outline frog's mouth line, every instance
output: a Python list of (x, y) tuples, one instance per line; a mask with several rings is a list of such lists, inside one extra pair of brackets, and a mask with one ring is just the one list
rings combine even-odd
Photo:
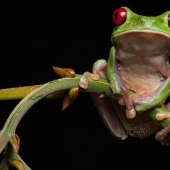
[(111, 40), (112, 38), (112, 42), (114, 42), (114, 39), (119, 36), (126, 35), (124, 34), (138, 33), (153, 34), (157, 34), (168, 38), (169, 40), (170, 38), (170, 34), (168, 34), (164, 32), (161, 31), (163, 30), (160, 30), (156, 31), (149, 28), (145, 28), (145, 29), (136, 30), (136, 29), (126, 31), (120, 32), (116, 32), (118, 33), (113, 34)]

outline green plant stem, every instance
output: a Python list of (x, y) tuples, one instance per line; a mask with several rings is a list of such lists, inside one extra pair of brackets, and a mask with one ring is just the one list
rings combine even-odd
[(14, 152), (12, 147), (10, 146), (12, 145), (8, 145), (7, 148), (6, 153), (0, 165), (0, 170), (8, 170), (9, 168), (9, 164), (8, 160), (14, 160), (22, 162), (23, 165), (25, 170), (31, 170), (31, 169), (22, 159), (19, 155)]
[[(15, 108), (12, 112), (4, 126), (3, 130), (5, 129), (6, 132), (14, 135), (16, 133), (14, 133), (19, 122), (24, 115), (33, 105), (46, 96), (52, 93), (57, 91), (69, 89), (73, 87), (79, 86), (79, 83), (81, 76), (77, 76), (74, 78), (64, 78), (52, 81), (47, 83), (36, 89), (25, 97)], [(97, 81), (89, 80), (89, 86), (87, 90), (82, 90), (84, 91), (91, 92), (89, 91), (94, 92), (103, 93), (107, 95), (111, 95), (112, 93), (110, 89), (108, 86), (107, 81), (101, 80), (103, 81)], [(93, 83), (90, 82), (93, 81)]]
[(32, 86), (16, 87), (14, 88), (0, 89), (0, 100), (13, 100), (22, 99), (31, 92), (37, 88), (41, 86), (42, 85), (34, 85)]
[[(15, 100), (22, 99), (27, 95), (33, 91), (43, 85), (31, 85), (33, 86), (28, 86), (18, 87), (12, 88), (0, 89), (0, 99), (1, 101), (8, 100)], [(45, 97), (45, 98), (49, 99), (53, 98), (57, 98), (62, 97), (66, 95), (66, 91), (65, 90), (61, 90), (61, 91), (56, 92)]]
[[(19, 102), (19, 103), (14, 109), (8, 118), (0, 134), (0, 153), (4, 147), (11, 137), (15, 135), (15, 131), (20, 121), (25, 114), (33, 105), (46, 96), (52, 93), (57, 91), (70, 89), (70, 88), (79, 86), (80, 78), (83, 76), (81, 75), (76, 75), (76, 77), (74, 78), (63, 78), (52, 81), (49, 82), (41, 86), (30, 93), (23, 99)], [(97, 81), (93, 81), (93, 80), (89, 78), (88, 90), (83, 90), (81, 91), (93, 92), (102, 93), (111, 96), (112, 94), (111, 90), (109, 87), (109, 85), (106, 80), (102, 79), (101, 79)]]

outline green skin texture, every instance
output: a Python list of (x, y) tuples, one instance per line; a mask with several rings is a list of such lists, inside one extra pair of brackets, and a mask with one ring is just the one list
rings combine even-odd
[[(167, 17), (170, 13), (170, 11), (165, 12), (161, 15), (154, 17), (149, 17), (138, 15), (133, 12), (128, 8), (126, 7), (122, 7), (126, 9), (127, 13), (127, 15), (125, 23), (121, 25), (114, 28), (111, 39), (111, 40), (114, 45), (114, 38), (118, 35), (124, 35), (122, 34), (136, 31), (134, 32), (141, 31), (139, 32), (159, 33), (164, 34), (164, 35), (169, 37), (170, 40), (170, 29), (168, 25), (168, 21)], [(135, 108), (136, 111), (145, 111), (149, 109), (159, 105), (164, 102), (169, 95), (170, 79), (168, 78), (163, 86), (162, 86), (160, 91), (155, 95), (153, 97), (151, 100), (146, 100), (140, 101), (138, 105)], [(110, 83), (111, 89), (112, 87), (113, 94), (120, 94), (121, 92), (121, 83), (119, 78), (116, 72), (115, 57), (116, 59), (115, 53), (115, 49), (113, 46), (110, 51), (108, 62), (107, 71), (107, 76)], [(101, 61), (99, 59), (95, 64), (96, 66), (96, 64)]]
[(132, 11), (128, 8), (126, 7), (122, 7), (125, 8), (127, 11), (127, 17), (125, 23), (120, 26), (115, 27), (112, 34), (112, 43), (114, 38), (117, 34), (119, 34), (132, 31), (140, 31), (147, 32), (145, 31), (152, 32), (156, 32), (164, 34), (169, 36), (170, 34), (170, 30), (168, 26), (168, 21), (167, 16), (169, 15), (170, 11), (168, 11), (158, 16), (154, 16), (154, 17), (138, 15)]

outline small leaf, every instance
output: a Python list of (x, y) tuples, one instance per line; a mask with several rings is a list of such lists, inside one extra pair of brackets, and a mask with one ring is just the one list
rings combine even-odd
[(68, 94), (71, 100), (73, 101), (77, 98), (79, 90), (79, 87), (75, 87), (70, 89)]
[(20, 137), (19, 139), (18, 135), (14, 134), (16, 135), (12, 137), (11, 138), (10, 142), (15, 153), (18, 154), (19, 150), (20, 142)]
[(56, 74), (61, 77), (65, 77), (74, 78), (75, 77), (75, 73), (73, 69), (69, 68), (64, 68), (54, 67), (53, 65), (53, 68)]
[(79, 87), (74, 87), (70, 89), (66, 97), (64, 98), (62, 107), (62, 111), (65, 109), (77, 98), (79, 90)]
[(8, 159), (8, 163), (12, 166), (18, 169), (19, 170), (25, 170), (24, 166), (22, 162), (23, 161), (12, 159)]

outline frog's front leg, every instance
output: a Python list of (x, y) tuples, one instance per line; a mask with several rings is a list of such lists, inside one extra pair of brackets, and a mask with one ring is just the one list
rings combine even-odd
[(110, 51), (108, 62), (107, 70), (107, 74), (113, 94), (120, 96), (118, 101), (121, 106), (126, 106), (126, 114), (127, 118), (131, 119), (135, 117), (136, 116), (136, 112), (134, 107), (130, 96), (129, 91), (125, 86), (126, 83), (120, 78), (119, 72), (121, 69), (121, 65), (116, 58), (116, 51), (114, 47), (115, 46), (113, 46)]

